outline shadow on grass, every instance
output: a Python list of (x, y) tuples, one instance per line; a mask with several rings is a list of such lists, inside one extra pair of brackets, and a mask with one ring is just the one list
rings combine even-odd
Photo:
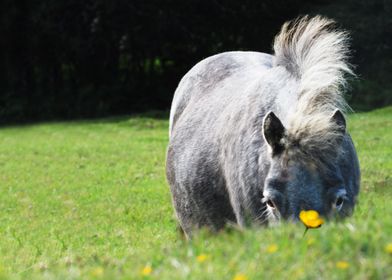
[[(30, 121), (18, 122), (4, 123), (0, 123), (0, 128), (25, 127), (44, 124), (61, 124), (65, 125), (82, 124), (113, 124), (125, 122), (134, 119), (144, 119), (165, 120), (169, 120), (170, 111), (162, 111), (152, 110), (149, 111), (127, 115), (122, 115), (91, 118), (81, 118), (59, 119), (46, 120)], [(355, 111), (349, 114), (351, 115), (372, 113), (370, 114), (382, 115), (388, 112), (392, 112), (392, 106), (385, 106), (387, 107), (377, 108), (367, 111)]]
[(127, 115), (109, 116), (105, 117), (87, 118), (81, 118), (59, 119), (48, 120), (28, 121), (20, 122), (0, 123), (0, 128), (26, 127), (45, 124), (61, 124), (65, 125), (82, 124), (113, 124), (125, 122), (131, 119), (146, 119), (165, 120), (169, 120), (169, 111), (157, 111), (153, 110), (145, 112)]

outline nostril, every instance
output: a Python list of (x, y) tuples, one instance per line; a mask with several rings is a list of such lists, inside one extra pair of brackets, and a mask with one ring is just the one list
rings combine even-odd
[(338, 197), (335, 202), (335, 210), (336, 208), (339, 212), (341, 210), (344, 202), (344, 198), (342, 197)]
[(276, 207), (274, 202), (270, 199), (269, 198), (266, 202), (266, 203), (270, 208), (275, 209)]
[(336, 207), (338, 208), (342, 206), (343, 204), (343, 198), (339, 197), (336, 201)]

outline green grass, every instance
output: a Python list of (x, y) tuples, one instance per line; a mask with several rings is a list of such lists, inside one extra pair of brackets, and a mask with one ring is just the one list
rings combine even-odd
[[(190, 242), (183, 241), (177, 230), (164, 170), (165, 152), (168, 139), (167, 121), (140, 117), (83, 122), (56, 123), (4, 128), (0, 130), (0, 279), (86, 279), (90, 278), (153, 279), (232, 279), (237, 274), (242, 274), (249, 279), (343, 279), (386, 279), (392, 277), (392, 255), (385, 250), (387, 244), (392, 243), (392, 107), (380, 110), (351, 116), (349, 120), (350, 129), (359, 154), (362, 172), (362, 189), (354, 216), (340, 223), (328, 222), (319, 229), (309, 231), (303, 239), (303, 225), (285, 224), (271, 228), (256, 228), (243, 231), (232, 230), (213, 235), (203, 231)], [(141, 276), (141, 269), (151, 265), (152, 271), (149, 276)], [(347, 261), (348, 267), (342, 270), (336, 266), (339, 261)], [(196, 257), (202, 254), (208, 255), (204, 262), (198, 262)], [(275, 253), (268, 250), (269, 245), (277, 245)]]

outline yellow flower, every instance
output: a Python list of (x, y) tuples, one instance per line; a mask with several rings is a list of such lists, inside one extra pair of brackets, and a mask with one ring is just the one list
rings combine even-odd
[(266, 250), (268, 253), (274, 253), (278, 250), (278, 246), (276, 244), (272, 244), (268, 246)]
[(149, 265), (147, 265), (142, 269), (141, 274), (144, 276), (149, 276), (152, 272), (152, 267)]
[(246, 280), (248, 279), (246, 275), (239, 273), (235, 275), (233, 279), (234, 280)]
[(92, 269), (90, 273), (92, 277), (101, 277), (103, 275), (104, 271), (102, 267), (97, 267), (93, 269)]
[(319, 217), (319, 213), (317, 211), (313, 210), (307, 210), (309, 211), (302, 210), (300, 213), (299, 217), (300, 219), (304, 224), (307, 228), (317, 228), (321, 226), (324, 222), (324, 220), (323, 219)]
[(197, 256), (197, 258), (196, 258), (199, 263), (203, 263), (204, 262), (208, 259), (208, 255), (204, 254), (200, 254), (202, 255)]
[(392, 254), (392, 243), (390, 243), (386, 245), (385, 250), (386, 252)]
[(348, 268), (349, 267), (349, 263), (345, 261), (339, 261), (336, 263), (336, 267), (343, 270)]

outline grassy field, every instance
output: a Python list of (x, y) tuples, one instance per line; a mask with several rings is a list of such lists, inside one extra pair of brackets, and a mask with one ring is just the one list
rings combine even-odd
[(138, 117), (79, 122), (56, 123), (4, 128), (0, 130), (0, 279), (202, 279), (363, 279), (392, 279), (392, 252), (387, 251), (392, 239), (392, 107), (367, 113), (353, 115), (349, 119), (349, 126), (360, 157), (362, 173), (362, 189), (354, 216), (340, 223), (328, 222), (319, 229), (310, 230), (303, 239), (304, 226), (297, 224), (285, 224), (272, 228), (257, 228), (241, 231), (231, 230), (214, 236), (202, 231), (191, 243), (182, 240), (176, 228), (168, 186), (164, 174), (165, 151), (167, 143), (167, 121), (145, 117)]

